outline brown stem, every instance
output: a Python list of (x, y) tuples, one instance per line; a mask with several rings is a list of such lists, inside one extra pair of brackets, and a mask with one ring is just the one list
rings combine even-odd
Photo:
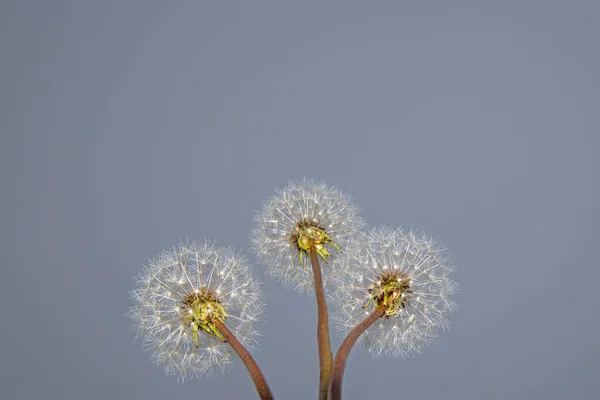
[(317, 333), (318, 347), (320, 367), (319, 400), (326, 400), (332, 365), (332, 356), (329, 332), (328, 315), (328, 311), (322, 279), (322, 274), (317, 252), (313, 244), (309, 250), (313, 273), (315, 286), (315, 291), (318, 310)]
[(342, 382), (347, 358), (357, 339), (377, 320), (385, 315), (385, 308), (380, 307), (375, 309), (372, 313), (355, 327), (353, 329), (348, 335), (340, 347), (336, 355), (333, 365), (333, 370), (329, 387), (329, 400), (341, 400)]
[(246, 349), (237, 339), (231, 331), (221, 322), (217, 319), (214, 319), (213, 322), (218, 330), (223, 336), (238, 355), (246, 367), (254, 383), (260, 399), (263, 400), (273, 400), (274, 398), (264, 377), (260, 369), (250, 354)]

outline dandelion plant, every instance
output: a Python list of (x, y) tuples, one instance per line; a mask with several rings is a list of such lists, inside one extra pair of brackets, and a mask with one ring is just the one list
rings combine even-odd
[[(329, 333), (328, 311), (324, 287), (330, 274), (330, 258), (336, 257), (343, 251), (352, 251), (351, 247), (365, 225), (358, 215), (358, 207), (353, 204), (349, 196), (325, 183), (305, 179), (301, 181), (292, 181), (285, 189), (276, 191), (275, 195), (265, 204), (262, 211), (256, 215), (255, 220), (257, 224), (252, 236), (252, 241), (261, 261), (267, 265), (271, 274), (296, 289), (303, 290), (314, 287), (317, 303), (318, 318), (317, 323), (317, 333), (320, 367), (319, 400), (326, 400), (332, 362), (332, 356)], [(323, 260), (327, 267), (322, 270), (319, 259)]]
[(135, 302), (130, 314), (139, 339), (151, 352), (151, 357), (155, 363), (164, 367), (167, 374), (176, 374), (180, 380), (204, 375), (217, 370), (225, 370), (231, 361), (230, 347), (238, 354), (248, 369), (262, 399), (273, 398), (264, 377), (244, 346), (252, 347), (256, 342), (257, 334), (255, 326), (261, 315), (263, 307), (262, 295), (259, 282), (251, 270), (245, 257), (228, 248), (222, 247), (211, 241), (197, 242), (181, 243), (155, 257), (138, 277), (137, 284), (131, 295)]
[[(317, 304), (317, 335), (320, 370), (317, 399), (341, 400), (341, 388), (347, 358), (356, 341), (364, 345), (373, 356), (405, 357), (419, 352), (437, 338), (438, 331), (447, 327), (449, 313), (457, 307), (451, 298), (457, 286), (449, 277), (453, 269), (444, 247), (427, 235), (380, 227), (367, 232), (358, 208), (347, 194), (321, 181), (305, 179), (290, 182), (286, 188), (277, 190), (255, 216), (255, 226), (251, 235), (251, 245), (268, 272), (287, 287), (303, 292), (314, 290)], [(154, 257), (139, 276), (131, 295), (134, 302), (128, 314), (136, 331), (136, 337), (151, 353), (151, 359), (181, 381), (229, 369), (232, 351), (240, 357), (254, 382), (260, 399), (273, 399), (263, 373), (246, 348), (256, 348), (258, 334), (255, 327), (261, 319), (264, 307), (259, 282), (245, 257), (231, 248), (205, 240), (182, 242)], [(334, 358), (331, 350), (327, 298), (334, 303), (334, 321), (346, 337)]]
[(336, 356), (330, 386), (330, 399), (341, 399), (341, 387), (347, 356), (355, 343), (362, 335), (362, 341), (373, 356), (405, 357), (419, 352), (437, 337), (437, 330), (446, 328), (448, 314), (456, 307), (451, 298), (456, 289), (456, 283), (448, 277), (454, 268), (449, 261), (444, 248), (429, 237), (412, 231), (407, 233), (385, 227), (372, 230), (367, 236), (361, 250), (345, 256), (340, 262), (346, 266), (344, 273), (335, 275), (334, 298), (339, 311), (336, 320), (340, 328), (348, 334)]

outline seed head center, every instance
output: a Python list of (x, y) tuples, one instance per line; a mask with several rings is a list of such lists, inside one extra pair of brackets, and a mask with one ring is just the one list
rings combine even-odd
[(198, 332), (201, 330), (210, 336), (217, 336), (221, 342), (227, 342), (216, 327), (214, 321), (224, 322), (227, 316), (226, 312), (218, 299), (214, 291), (207, 289), (201, 289), (187, 294), (182, 302), (180, 309), (183, 315), (183, 325), (191, 328), (192, 332), (192, 336), (197, 348), (199, 345)]
[(372, 284), (368, 290), (370, 297), (369, 302), (364, 306), (366, 307), (373, 301), (377, 308), (381, 307), (385, 308), (385, 312), (386, 318), (396, 315), (410, 303), (410, 297), (413, 292), (411, 289), (411, 280), (402, 272), (395, 271), (393, 272), (385, 272), (379, 275), (376, 282)]
[(329, 245), (340, 251), (339, 247), (335, 244), (327, 233), (315, 222), (311, 220), (303, 220), (298, 223), (296, 229), (291, 233), (290, 241), (295, 245), (299, 252), (301, 262), (304, 253), (308, 254), (312, 246), (314, 246), (319, 256), (325, 261), (332, 255), (324, 245)]

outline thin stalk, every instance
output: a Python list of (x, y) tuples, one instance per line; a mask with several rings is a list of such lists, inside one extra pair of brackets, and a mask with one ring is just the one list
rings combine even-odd
[(217, 319), (214, 319), (213, 322), (218, 330), (223, 336), (238, 355), (246, 367), (254, 383), (260, 399), (263, 400), (273, 400), (274, 398), (270, 390), (265, 378), (257, 364), (245, 347), (240, 343), (232, 332), (221, 322)]
[(329, 387), (329, 400), (341, 400), (342, 384), (346, 361), (350, 352), (358, 338), (376, 321), (385, 315), (385, 308), (381, 307), (375, 309), (372, 313), (355, 327), (353, 329), (347, 336), (337, 352), (333, 366), (333, 370)]
[(328, 311), (323, 285), (321, 269), (316, 249), (313, 244), (309, 250), (314, 279), (318, 312), (317, 331), (318, 348), (320, 367), (319, 400), (326, 400), (332, 366), (332, 356), (329, 332)]

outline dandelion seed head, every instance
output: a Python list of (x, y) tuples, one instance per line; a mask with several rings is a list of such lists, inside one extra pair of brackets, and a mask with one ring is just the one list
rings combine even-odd
[(269, 273), (288, 287), (301, 291), (310, 291), (313, 287), (313, 279), (308, 250), (313, 244), (322, 260), (323, 281), (326, 287), (330, 270), (335, 268), (336, 259), (340, 254), (350, 250), (357, 244), (364, 226), (362, 218), (358, 215), (359, 209), (352, 202), (349, 196), (323, 182), (305, 178), (300, 181), (291, 181), (285, 189), (279, 190), (265, 203), (262, 209), (255, 217), (255, 228), (251, 235), (251, 241), (260, 261), (266, 264)]
[(218, 320), (226, 325), (244, 346), (251, 348), (255, 346), (258, 335), (256, 327), (264, 309), (260, 284), (243, 256), (233, 250), (206, 240), (202, 242), (182, 242), (154, 257), (137, 278), (135, 287), (130, 293), (134, 303), (128, 314), (137, 339), (151, 354), (151, 360), (164, 368), (167, 375), (177, 375), (180, 381), (194, 377), (198, 377), (217, 371), (225, 371), (231, 364), (231, 351), (212, 322)]
[[(336, 309), (333, 320), (337, 327), (345, 334), (349, 332), (377, 307), (383, 307), (386, 315), (377, 321), (361, 336), (359, 343), (367, 347), (372, 356), (407, 357), (416, 354), (436, 340), (439, 330), (447, 328), (448, 322), (447, 315), (457, 307), (451, 297), (457, 290), (457, 284), (447, 277), (454, 269), (450, 263), (445, 248), (437, 243), (430, 237), (411, 231), (407, 233), (385, 227), (374, 229), (368, 234), (363, 247), (358, 251), (342, 255), (339, 261), (345, 268), (345, 273), (335, 274), (332, 278), (332, 302)], [(385, 266), (394, 266), (393, 270)]]

